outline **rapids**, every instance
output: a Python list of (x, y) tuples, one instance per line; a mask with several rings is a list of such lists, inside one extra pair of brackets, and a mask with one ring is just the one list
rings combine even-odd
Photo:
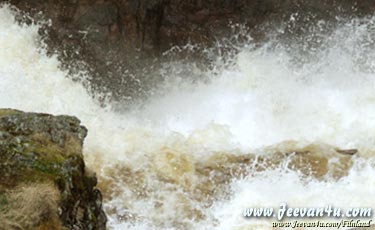
[[(72, 81), (67, 71), (60, 69), (60, 64), (56, 56), (48, 56), (38, 33), (39, 24), (26, 25), (15, 22), (16, 13), (9, 5), (2, 5), (0, 11), (0, 107), (27, 111), (74, 115), (78, 117), (89, 130), (84, 149), (87, 165), (98, 173), (100, 187), (104, 194), (110, 229), (120, 230), (125, 229), (272, 229), (272, 219), (245, 219), (242, 214), (244, 209), (250, 207), (278, 207), (280, 203), (287, 202), (290, 206), (316, 207), (330, 204), (337, 207), (375, 207), (375, 202), (372, 198), (375, 194), (375, 85), (374, 18), (358, 19), (344, 23), (328, 35), (320, 35), (317, 47), (306, 48), (303, 40), (288, 46), (273, 40), (257, 48), (245, 43), (234, 59), (234, 65), (220, 69), (219, 73), (203, 72), (210, 82), (189, 82), (187, 76), (176, 79), (171, 72), (170, 80), (158, 97), (146, 99), (140, 107), (120, 112), (111, 108), (111, 103), (103, 108), (80, 82)], [(353, 156), (338, 153), (337, 149), (357, 149), (358, 153)], [(300, 54), (301, 48), (307, 54)]]

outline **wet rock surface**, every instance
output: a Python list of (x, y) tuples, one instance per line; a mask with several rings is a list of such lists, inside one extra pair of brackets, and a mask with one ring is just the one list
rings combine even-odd
[(241, 23), (253, 28), (265, 22), (274, 22), (289, 18), (292, 13), (304, 18), (309, 17), (319, 19), (331, 19), (336, 16), (347, 15), (353, 15), (362, 16), (374, 12), (375, 6), (371, 0), (360, 1), (344, 0), (346, 1), (326, 0), (313, 1), (303, 0), (290, 0), (282, 1), (268, 0), (264, 1), (250, 0), (238, 0), (234, 1), (216, 0), (201, 1), (163, 0), (91, 0), (52, 1), (30, 0), (24, 1), (14, 0), (10, 2), (24, 11), (34, 14), (42, 12), (53, 21), (53, 29), (60, 40), (66, 38), (64, 35), (71, 35), (79, 31), (84, 32), (88, 42), (93, 50), (105, 52), (102, 48), (110, 43), (126, 48), (128, 53), (132, 49), (141, 49), (145, 51), (164, 51), (175, 45), (184, 45), (189, 41), (200, 43), (204, 42), (208, 44), (221, 35), (228, 35), (228, 24)]
[[(323, 30), (329, 30), (338, 18), (350, 16), (362, 16), (372, 14), (375, 8), (372, 0), (321, 0), (317, 1), (301, 0), (287, 0), (283, 1), (271, 0), (239, 0), (229, 1), (221, 0), (193, 1), (171, 0), (71, 0), (67, 1), (57, 0), (29, 0), (23, 1), (15, 0), (9, 2), (35, 19), (51, 19), (52, 26), (41, 29), (41, 35), (46, 37), (46, 42), (51, 53), (58, 52), (64, 66), (72, 71), (83, 67), (90, 72), (92, 88), (99, 88), (103, 93), (110, 92), (112, 98), (119, 101), (124, 100), (130, 100), (144, 96), (149, 96), (151, 88), (162, 79), (157, 73), (163, 58), (176, 60), (162, 55), (165, 51), (176, 45), (184, 45), (188, 43), (199, 44), (203, 47), (209, 47), (221, 38), (233, 36), (237, 32), (231, 27), (237, 25), (243, 25), (246, 31), (252, 34), (254, 41), (261, 41), (268, 32), (263, 29), (280, 30), (283, 22), (289, 22), (284, 26), (285, 32), (282, 36), (287, 36), (291, 34), (298, 39), (298, 34), (310, 33), (308, 25), (315, 22), (324, 21), (330, 22)], [(184, 59), (187, 55), (192, 59), (203, 58), (196, 52), (181, 54)], [(208, 63), (204, 61), (203, 66), (209, 67)]]
[[(1, 176), (0, 183), (0, 199), (2, 193), (5, 202), (0, 203), (0, 220), (10, 214), (9, 207), (16, 207), (15, 213), (23, 211), (17, 211), (19, 197), (13, 204), (5, 201), (14, 197), (14, 191), (22, 190), (21, 194), (27, 194), (27, 190), (33, 195), (28, 202), (33, 203), (39, 203), (35, 200), (41, 200), (37, 210), (49, 210), (39, 215), (48, 216), (58, 215), (58, 220), (54, 226), (50, 226), (52, 221), (48, 218), (40, 217), (40, 221), (35, 222), (26, 221), (20, 222), (22, 229), (60, 229), (64, 229), (101, 230), (106, 228), (106, 217), (103, 211), (101, 193), (96, 187), (97, 181), (96, 176), (85, 167), (82, 151), (83, 141), (87, 134), (86, 127), (80, 126), (80, 122), (76, 117), (62, 116), (54, 116), (46, 114), (26, 113), (20, 111), (0, 109), (0, 172)], [(50, 200), (59, 202), (55, 210), (51, 202), (43, 201), (45, 197), (52, 197), (54, 189), (57, 191), (58, 197)], [(27, 199), (22, 197), (21, 201)], [(16, 222), (17, 218), (13, 218)]]

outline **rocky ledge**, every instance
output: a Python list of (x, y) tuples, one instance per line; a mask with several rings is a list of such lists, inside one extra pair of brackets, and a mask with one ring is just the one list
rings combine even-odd
[(14, 230), (18, 229), (57, 230), (63, 229), (76, 230), (101, 230), (106, 229), (106, 217), (102, 208), (102, 199), (101, 192), (96, 188), (97, 180), (96, 176), (85, 167), (82, 151), (83, 142), (88, 130), (82, 126), (77, 118), (68, 116), (54, 116), (46, 114), (28, 113), (6, 109), (0, 109), (0, 217), (1, 229)]

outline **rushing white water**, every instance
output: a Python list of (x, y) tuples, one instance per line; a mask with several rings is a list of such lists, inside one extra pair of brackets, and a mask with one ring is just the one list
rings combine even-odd
[[(375, 200), (370, 198), (375, 195), (375, 169), (371, 164), (375, 147), (375, 96), (374, 73), (375, 63), (371, 30), (372, 20), (344, 25), (325, 40), (325, 48), (315, 53), (316, 60), (301, 66), (294, 65), (292, 51), (276, 46), (271, 49), (267, 46), (257, 49), (244, 49), (236, 56), (236, 66), (223, 70), (218, 76), (211, 76), (211, 83), (187, 83), (176, 85), (160, 97), (149, 99), (141, 109), (120, 113), (112, 112), (110, 107), (102, 108), (96, 103), (81, 84), (70, 80), (66, 72), (59, 69), (59, 62), (55, 56), (49, 57), (39, 45), (38, 25), (20, 25), (14, 20), (15, 14), (7, 5), (0, 7), (0, 107), (12, 108), (29, 111), (78, 116), (89, 130), (84, 152), (88, 165), (98, 172), (105, 197), (111, 228), (116, 229), (271, 229), (271, 219), (248, 220), (242, 217), (243, 208), (268, 206), (277, 207), (282, 201), (294, 206), (316, 207), (330, 204), (339, 207), (363, 206), (375, 208)], [(330, 145), (342, 148), (357, 148), (360, 156), (353, 158), (353, 166), (348, 166), (338, 178), (322, 175), (303, 176), (301, 171), (288, 168), (288, 158), (278, 166), (254, 173), (254, 167), (237, 160), (251, 152), (265, 155), (280, 151), (296, 151), (311, 143), (315, 143), (312, 152), (323, 158), (322, 163), (334, 159)], [(246, 167), (242, 173), (234, 173), (239, 166)]]

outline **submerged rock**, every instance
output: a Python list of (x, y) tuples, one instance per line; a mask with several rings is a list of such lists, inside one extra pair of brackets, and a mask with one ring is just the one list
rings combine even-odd
[(82, 151), (83, 142), (88, 130), (82, 126), (77, 118), (68, 116), (54, 116), (46, 114), (26, 113), (19, 111), (0, 108), (0, 220), (3, 224), (0, 229), (48, 229), (101, 230), (106, 228), (106, 217), (102, 208), (102, 201), (101, 192), (96, 188), (97, 180), (95, 175), (89, 172), (85, 166)]

